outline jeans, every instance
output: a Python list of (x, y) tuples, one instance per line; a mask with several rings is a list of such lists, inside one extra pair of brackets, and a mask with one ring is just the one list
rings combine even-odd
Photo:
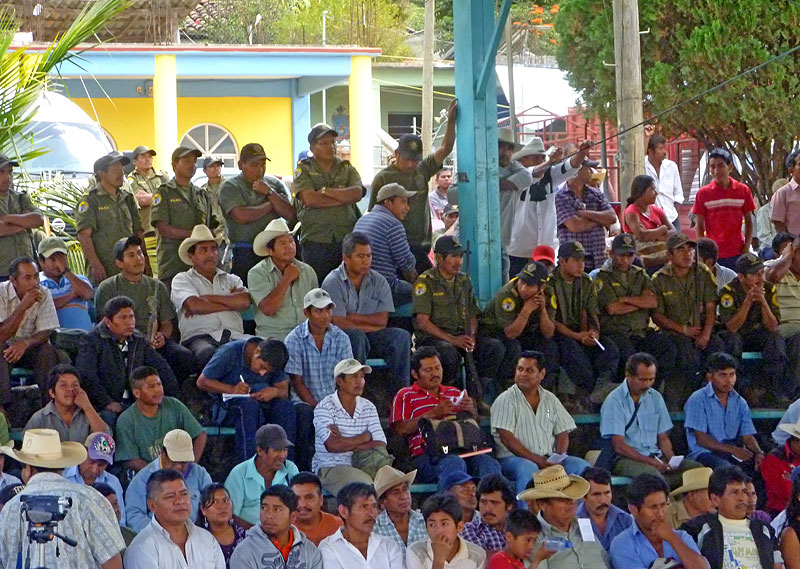
[(416, 480), (420, 483), (427, 483), (436, 482), (444, 473), (456, 470), (466, 472), (475, 477), (482, 478), (491, 474), (501, 474), (501, 468), (497, 460), (488, 454), (479, 455), (465, 459), (455, 455), (444, 456), (434, 463), (428, 454), (423, 454), (411, 460), (417, 472)]
[(342, 263), (342, 244), (337, 242), (323, 243), (308, 241), (302, 242), (302, 260), (313, 268), (317, 276), (319, 284), (323, 282), (325, 277)]
[(415, 258), (415, 268), (418, 274), (420, 274), (432, 267), (430, 259), (431, 245), (425, 246), (410, 244), (411, 251)]
[(197, 363), (191, 350), (172, 340), (166, 340), (165, 344), (157, 351), (167, 362), (172, 369), (180, 386), (191, 374), (198, 374), (203, 370), (196, 368)]
[[(534, 473), (538, 472), (540, 468), (533, 462), (527, 459), (516, 456), (512, 456), (498, 459), (501, 466), (502, 473), (507, 479), (512, 480), (515, 484), (515, 494), (519, 494), (526, 489), (527, 485), (532, 479)], [(590, 467), (589, 462), (577, 457), (569, 456), (561, 463), (567, 474), (576, 475), (581, 475), (583, 471)]]
[(407, 331), (400, 328), (385, 328), (378, 331), (366, 333), (357, 329), (348, 329), (344, 330), (350, 339), (354, 357), (361, 362), (365, 362), (368, 357), (385, 359), (394, 380), (393, 388), (397, 389), (410, 385), (410, 368), (411, 336)]
[(401, 306), (412, 302), (412, 298), (413, 284), (398, 278), (391, 287), (392, 297), (395, 308), (396, 309)]
[(314, 408), (304, 402), (295, 402), (296, 429), (295, 448), (295, 463), (300, 471), (311, 471), (311, 463), (315, 450), (315, 433), (313, 421), (314, 417)]
[(242, 279), (243, 283), (247, 286), (248, 274), (249, 270), (263, 259), (254, 253), (251, 245), (246, 243), (237, 243), (233, 245), (231, 273)]
[[(279, 424), (285, 431), (289, 440), (295, 443), (296, 439), (296, 419), (294, 403), (287, 399), (275, 399), (264, 403), (252, 398), (236, 398), (227, 402), (228, 415), (225, 422), (233, 425), (235, 430), (235, 444), (237, 456), (237, 462), (242, 462), (255, 455), (256, 451), (254, 438), (256, 430), (265, 423)], [(294, 449), (289, 447), (289, 459), (294, 460)]]

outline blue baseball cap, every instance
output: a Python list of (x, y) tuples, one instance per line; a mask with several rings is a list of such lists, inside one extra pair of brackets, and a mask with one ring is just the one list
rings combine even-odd
[(472, 481), (478, 483), (479, 479), (471, 476), (465, 472), (460, 470), (446, 472), (439, 480), (438, 487), (438, 493), (446, 493), (455, 485), (462, 484), (468, 481)]

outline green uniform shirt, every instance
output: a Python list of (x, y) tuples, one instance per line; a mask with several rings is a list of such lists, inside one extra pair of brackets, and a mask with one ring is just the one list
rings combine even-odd
[(219, 182), (215, 184), (212, 184), (208, 181), (200, 187), (207, 192), (211, 203), (213, 213), (221, 223), (226, 220), (219, 202), (219, 196), (220, 190), (225, 181), (225, 177), (221, 177)]
[(436, 160), (433, 153), (420, 162), (414, 171), (408, 174), (400, 172), (393, 163), (376, 174), (372, 182), (369, 209), (375, 205), (378, 191), (385, 185), (391, 183), (398, 183), (408, 191), (414, 191), (418, 194), (408, 199), (410, 208), (403, 223), (406, 230), (409, 242), (413, 246), (421, 246), (430, 247), (432, 242), (431, 221), (431, 215), (428, 197), (428, 184), (431, 177), (443, 167)]
[[(698, 281), (699, 289), (695, 285), (695, 277), (696, 265), (689, 269), (689, 273), (682, 278), (675, 276), (671, 263), (667, 263), (663, 268), (656, 272), (653, 276), (652, 284), (658, 300), (657, 312), (679, 325), (684, 326), (703, 325), (705, 313), (705, 308), (699, 306), (708, 302), (717, 302), (717, 285), (711, 272), (703, 263), (699, 264), (700, 270)], [(694, 312), (699, 308), (701, 323), (694, 322)]]
[[(738, 277), (721, 289), (719, 297), (719, 319), (722, 324), (726, 324), (729, 320), (735, 316), (743, 304), (747, 294), (740, 281)], [(742, 336), (766, 331), (762, 317), (760, 304), (752, 303), (744, 323), (738, 331)], [(772, 312), (778, 321), (781, 321), (779, 302), (774, 284), (764, 282), (764, 296)]]
[[(465, 273), (458, 273), (451, 281), (446, 279), (439, 273), (438, 268), (434, 267), (422, 273), (415, 282), (412, 303), (412, 314), (427, 314), (433, 324), (449, 334), (460, 335), (466, 332), (467, 317), (471, 319), (481, 314), (477, 303), (470, 278)], [(415, 336), (420, 340), (427, 338), (427, 334), (417, 329)]]
[(652, 290), (652, 282), (644, 269), (635, 265), (630, 267), (627, 273), (615, 270), (605, 264), (594, 278), (599, 308), (601, 333), (618, 333), (643, 337), (648, 329), (650, 317), (650, 309), (641, 309), (625, 314), (610, 315), (605, 308), (622, 297), (638, 297), (648, 290)]
[(158, 321), (177, 320), (177, 314), (166, 286), (159, 280), (143, 274), (139, 283), (133, 283), (124, 278), (122, 274), (118, 274), (101, 282), (95, 293), (95, 303), (98, 322), (104, 315), (104, 307), (106, 302), (112, 298), (122, 295), (129, 297), (134, 301), (134, 310), (137, 330), (146, 335), (148, 322), (154, 305), (157, 311)]
[(113, 249), (114, 244), (122, 238), (126, 238), (142, 230), (141, 222), (135, 197), (131, 191), (122, 187), (114, 197), (98, 184), (91, 187), (78, 203), (75, 212), (76, 227), (78, 232), (87, 229), (91, 229), (91, 237), (96, 253), (108, 276), (119, 274), (120, 269), (116, 267)]
[[(149, 194), (155, 194), (160, 186), (169, 181), (170, 175), (165, 171), (156, 172), (152, 167), (146, 176), (139, 173), (135, 168), (129, 176), (127, 180), (130, 188), (134, 195), (139, 191), (143, 191)], [(139, 213), (143, 229), (145, 233), (152, 233), (154, 229), (151, 224), (151, 206), (140, 207)]]
[[(15, 259), (22, 256), (35, 257), (32, 245), (30, 230), (25, 230), (15, 234), (0, 237), (0, 275), (8, 277), (9, 265)], [(10, 189), (5, 195), (0, 197), (0, 216), (14, 214), (12, 215), (40, 212), (32, 203), (27, 193)]]
[[(213, 230), (219, 227), (219, 222), (213, 213), (207, 192), (190, 183), (188, 188), (178, 186), (175, 177), (168, 182), (162, 185), (154, 195), (151, 216), (153, 226), (162, 221), (173, 227), (191, 231), (195, 225), (204, 224)], [(189, 266), (182, 262), (177, 254), (182, 239), (169, 239), (159, 233), (157, 243), (158, 277), (162, 279), (174, 277), (178, 273), (188, 270)]]
[[(520, 298), (516, 285), (519, 280), (515, 277), (500, 289), (487, 305), (481, 319), (481, 331), (493, 336), (504, 336), (504, 329), (515, 320), (521, 311), (525, 301)], [(522, 334), (539, 334), (539, 312), (535, 311), (530, 316)], [(548, 287), (544, 291), (544, 296), (547, 313), (552, 320), (555, 315), (556, 305), (552, 290)]]
[[(241, 174), (231, 179), (227, 180), (220, 187), (217, 201), (224, 217), (229, 241), (233, 243), (242, 242), (252, 244), (257, 234), (266, 228), (271, 221), (280, 217), (274, 210), (260, 218), (249, 223), (241, 224), (234, 221), (230, 216), (230, 212), (236, 207), (247, 207), (260, 206), (269, 200), (268, 196), (257, 193), (252, 188), (252, 183), (246, 181)], [(282, 182), (270, 176), (265, 176), (264, 180), (270, 188), (290, 203), (288, 192)]]
[(298, 221), (302, 224), (300, 228), (300, 240), (302, 244), (307, 241), (321, 243), (342, 242), (344, 237), (353, 230), (355, 223), (362, 214), (355, 203), (328, 208), (307, 208), (299, 197), (304, 190), (319, 191), (323, 188), (343, 188), (362, 185), (363, 193), (367, 192), (363, 186), (360, 175), (351, 162), (336, 159), (329, 173), (324, 172), (313, 157), (300, 161), (294, 173), (293, 190), (295, 196)]
[(598, 324), (598, 315), (599, 311), (596, 290), (593, 282), (587, 274), (583, 274), (571, 282), (567, 282), (560, 274), (560, 270), (557, 266), (550, 279), (550, 283), (553, 293), (550, 298), (551, 304), (555, 304), (556, 311), (555, 320), (575, 332), (584, 331), (582, 314), (585, 310), (589, 329), (596, 328)]

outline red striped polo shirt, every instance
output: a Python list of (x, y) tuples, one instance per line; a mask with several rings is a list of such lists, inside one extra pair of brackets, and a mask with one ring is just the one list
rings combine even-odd
[(704, 216), (705, 226), (705, 235), (716, 243), (719, 249), (719, 258), (735, 257), (741, 254), (744, 244), (744, 237), (742, 231), (742, 223), (744, 215), (756, 209), (750, 188), (746, 185), (731, 178), (731, 186), (725, 189), (716, 184), (716, 180), (701, 188), (696, 196), (692, 212)]
[[(457, 387), (440, 385), (438, 396), (432, 394), (421, 387), (416, 383), (399, 391), (394, 400), (390, 420), (390, 424), (421, 416), (437, 405), (441, 399), (447, 397), (451, 398), (459, 396), (461, 392)], [(407, 439), (412, 457), (418, 456), (424, 453), (424, 441), (419, 430)]]

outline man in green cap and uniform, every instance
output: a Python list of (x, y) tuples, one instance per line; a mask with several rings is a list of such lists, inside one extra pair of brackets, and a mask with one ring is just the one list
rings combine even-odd
[(158, 235), (157, 248), (158, 272), (159, 279), (169, 288), (173, 277), (180, 272), (190, 269), (178, 256), (178, 249), (182, 241), (190, 236), (195, 225), (205, 225), (213, 231), (220, 226), (220, 222), (214, 214), (208, 193), (194, 185), (191, 180), (196, 171), (196, 161), (202, 154), (198, 149), (180, 146), (173, 151), (171, 161), (175, 176), (169, 181), (161, 186), (153, 196), (151, 219)]
[(300, 160), (294, 174), (293, 189), (296, 200), (297, 216), (300, 223), (300, 241), (302, 249), (302, 260), (313, 268), (320, 282), (342, 262), (342, 242), (345, 236), (353, 231), (354, 226), (361, 214), (357, 204), (366, 193), (359, 173), (349, 161), (338, 159), (335, 150), (337, 131), (328, 125), (321, 123), (313, 127), (307, 137), (313, 156)]
[(19, 257), (33, 257), (35, 253), (31, 234), (32, 229), (43, 226), (43, 217), (40, 211), (34, 207), (27, 193), (18, 191), (13, 188), (13, 168), (20, 164), (0, 153), (0, 281), (5, 281), (9, 279), (8, 270), (11, 261)]
[[(136, 234), (142, 241), (144, 234), (134, 193), (124, 187), (124, 178), (123, 167), (131, 161), (120, 152), (113, 152), (98, 159), (94, 164), (96, 181), (80, 199), (75, 209), (76, 227), (84, 255), (87, 260), (90, 279), (95, 286), (108, 277), (118, 274), (121, 270), (116, 266), (113, 250), (114, 245), (118, 240)], [(147, 249), (143, 243), (142, 252), (147, 262)]]
[(431, 213), (428, 197), (428, 186), (430, 178), (442, 169), (444, 161), (452, 152), (455, 141), (456, 131), (457, 102), (454, 98), (448, 108), (446, 129), (441, 145), (431, 154), (422, 160), (422, 139), (415, 135), (407, 134), (400, 137), (394, 156), (394, 162), (376, 174), (372, 182), (369, 209), (375, 205), (378, 193), (383, 186), (389, 183), (398, 183), (407, 190), (417, 193), (409, 199), (410, 211), (403, 221), (410, 246), (416, 260), (416, 270), (419, 274), (430, 268), (429, 256), (432, 242)]
[(203, 159), (202, 166), (203, 171), (207, 178), (207, 182), (200, 187), (207, 191), (212, 205), (212, 210), (221, 223), (224, 219), (224, 215), (218, 200), (219, 192), (225, 180), (221, 173), (222, 167), (224, 164), (223, 160), (212, 156), (207, 156)]
[(236, 275), (247, 285), (248, 271), (262, 260), (253, 251), (253, 243), (257, 235), (267, 227), (271, 221), (282, 217), (291, 224), (295, 214), (288, 191), (279, 179), (266, 174), (266, 162), (269, 160), (262, 145), (257, 143), (247, 143), (241, 149), (238, 164), (241, 174), (231, 179), (225, 180), (219, 190), (218, 202), (225, 219), (228, 239), (233, 248), (233, 260), (231, 273)]
[(153, 158), (157, 155), (156, 151), (144, 145), (140, 145), (135, 148), (133, 152), (132, 162), (135, 167), (128, 177), (129, 186), (135, 197), (140, 208), (139, 212), (146, 243), (151, 251), (156, 248), (155, 231), (151, 224), (151, 209), (153, 196), (161, 185), (167, 183), (171, 176), (165, 171), (156, 171), (153, 167)]

